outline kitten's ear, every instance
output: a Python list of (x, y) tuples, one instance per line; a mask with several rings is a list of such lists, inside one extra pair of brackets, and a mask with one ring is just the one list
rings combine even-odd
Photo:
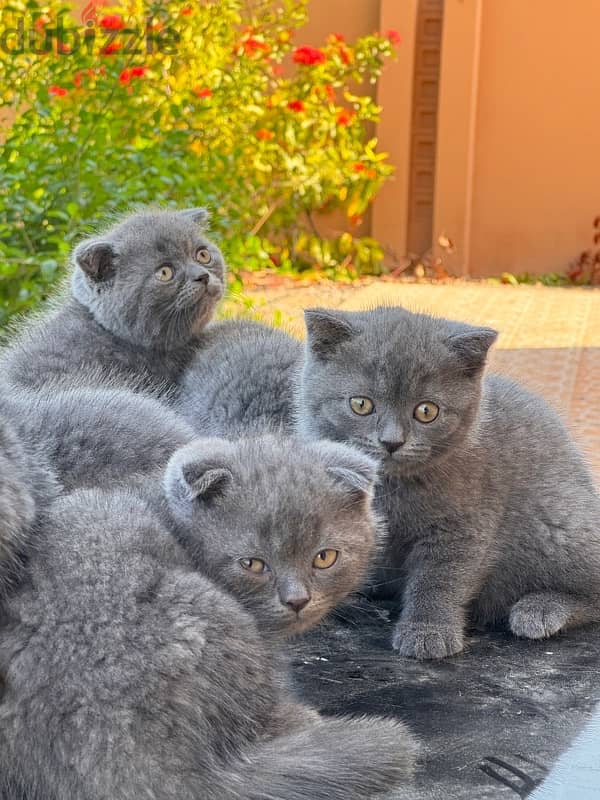
[(199, 208), (194, 208), (182, 210), (180, 214), (194, 223), (200, 226), (204, 227), (208, 224), (209, 218), (209, 213), (206, 208), (198, 207)]
[(375, 460), (363, 453), (349, 446), (339, 443), (325, 440), (321, 440), (314, 444), (318, 460), (325, 464), (327, 471), (348, 495), (371, 495), (378, 476), (379, 466)]
[(180, 449), (172, 456), (167, 466), (163, 480), (163, 486), (169, 507), (178, 519), (189, 519), (196, 502), (204, 502), (223, 495), (233, 480), (233, 475), (228, 466), (236, 449), (230, 441), (216, 439), (199, 439)]
[(498, 336), (498, 332), (490, 328), (466, 326), (446, 339), (446, 344), (459, 358), (468, 374), (475, 374), (484, 368), (488, 351)]
[(325, 357), (334, 351), (339, 344), (349, 339), (355, 334), (355, 330), (349, 322), (334, 311), (318, 308), (304, 310), (304, 316), (307, 333), (307, 340), (309, 348), (318, 356)]
[(95, 282), (100, 282), (108, 279), (114, 274), (115, 268), (114, 262), (117, 255), (113, 245), (109, 241), (95, 240), (86, 240), (77, 245), (73, 253), (73, 258), (75, 263), (89, 278)]

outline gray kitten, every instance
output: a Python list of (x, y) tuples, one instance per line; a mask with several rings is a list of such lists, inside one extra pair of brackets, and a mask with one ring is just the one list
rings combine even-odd
[(45, 459), (31, 449), (27, 442), (20, 437), (13, 423), (6, 418), (0, 418), (0, 603), (8, 590), (15, 586), (22, 572), (23, 560), (35, 534), (36, 529), (41, 525), (47, 505), (55, 498), (59, 490), (54, 473)]
[[(159, 515), (137, 490), (80, 490), (54, 503), (45, 545), (32, 559), (28, 583), (9, 601), (10, 624), (0, 630), (0, 672), (6, 685), (0, 708), (0, 791), (3, 800), (20, 800), (24, 789), (29, 800), (171, 800), (366, 800), (406, 782), (412, 773), (417, 746), (401, 722), (374, 718), (326, 720), (291, 700), (278, 667), (270, 615), (250, 615), (234, 598), (198, 571), (164, 526)], [(315, 548), (340, 547), (337, 559), (329, 567), (334, 595), (341, 580), (347, 592), (360, 579), (374, 533), (370, 510), (373, 462), (339, 445), (299, 445), (301, 467), (279, 477), (280, 461), (271, 447), (264, 448), (263, 470), (237, 447), (209, 450), (209, 441), (178, 454), (166, 475), (173, 509), (195, 532), (190, 542), (195, 553), (214, 551), (209, 571), (228, 575), (235, 586), (247, 581), (242, 594), (259, 594), (270, 581), (279, 587), (282, 618), (315, 622), (326, 609), (323, 585), (315, 579), (312, 612), (298, 607), (305, 600), (279, 567), (277, 540), (287, 541), (295, 528), (298, 547), (316, 557)], [(318, 478), (331, 505), (296, 506)], [(308, 483), (298, 488), (295, 508), (271, 499), (280, 491), (289, 492), (286, 477)], [(269, 574), (259, 574), (250, 562), (261, 556), (271, 559)], [(342, 529), (351, 523), (358, 534), (349, 546)], [(243, 518), (248, 534), (235, 546)], [(253, 484), (255, 503), (245, 508)], [(313, 549), (301, 539), (306, 534), (313, 540)], [(236, 529), (220, 540), (230, 523)], [(257, 542), (271, 549), (255, 551)]]
[(74, 249), (71, 294), (53, 310), (41, 316), (34, 324), (30, 322), (11, 345), (0, 364), (6, 382), (34, 389), (43, 388), (49, 380), (78, 378), (93, 385), (107, 375), (125, 385), (140, 385), (159, 388), (171, 386), (194, 353), (196, 336), (210, 319), (224, 290), (224, 263), (220, 251), (203, 236), (199, 228), (207, 219), (203, 208), (186, 211), (147, 210), (130, 215), (102, 234), (82, 242)]
[(238, 432), (260, 431), (271, 427), (273, 422), (291, 430), (293, 421), (293, 376), (302, 357), (302, 344), (282, 331), (250, 321), (224, 321), (209, 325), (199, 338), (198, 352), (180, 380), (180, 388), (175, 401), (175, 407), (199, 434), (220, 436)]
[(555, 412), (541, 399), (503, 377), (483, 374), (488, 349), (496, 338), (496, 331), (409, 312), (400, 308), (378, 308), (368, 312), (348, 313), (316, 309), (305, 312), (308, 339), (298, 403), (299, 427), (309, 437), (325, 437), (353, 444), (381, 460), (384, 471), (376, 502), (390, 525), (390, 539), (375, 582), (376, 589), (401, 598), (402, 610), (392, 643), (402, 655), (420, 658), (441, 658), (463, 650), (464, 628), (469, 618), (486, 623), (507, 620), (514, 634), (535, 639), (550, 636), (566, 628), (600, 620), (600, 501), (588, 469)]

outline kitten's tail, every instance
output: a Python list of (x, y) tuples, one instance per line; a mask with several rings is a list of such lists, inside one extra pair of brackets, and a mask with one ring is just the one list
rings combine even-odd
[(409, 783), (414, 770), (418, 747), (415, 739), (401, 722), (389, 719), (366, 717), (325, 719), (313, 726), (280, 736), (256, 746), (255, 750), (247, 753), (244, 760), (228, 766), (225, 778), (227, 800), (365, 800)]

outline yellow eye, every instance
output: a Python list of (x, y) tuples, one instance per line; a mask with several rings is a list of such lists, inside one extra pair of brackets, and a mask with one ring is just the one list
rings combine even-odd
[(266, 564), (263, 560), (256, 558), (243, 558), (238, 561), (244, 569), (251, 572), (255, 574), (262, 574), (267, 571), (268, 568)]
[(439, 413), (439, 408), (436, 404), (429, 401), (426, 401), (419, 404), (414, 411), (414, 416), (420, 423), (429, 423), (435, 420)]
[(374, 403), (367, 397), (352, 397), (350, 400), (350, 405), (353, 412), (358, 415), (365, 416), (370, 415), (374, 410)]
[(333, 566), (337, 560), (340, 551), (333, 549), (325, 549), (318, 552), (313, 561), (313, 567), (320, 569), (327, 569)]
[(174, 275), (173, 269), (170, 265), (166, 264), (160, 267), (155, 273), (156, 278), (161, 282), (168, 282), (172, 280)]
[(208, 249), (204, 247), (202, 247), (197, 250), (196, 255), (196, 260), (200, 263), (205, 265), (210, 263), (212, 259), (212, 255)]

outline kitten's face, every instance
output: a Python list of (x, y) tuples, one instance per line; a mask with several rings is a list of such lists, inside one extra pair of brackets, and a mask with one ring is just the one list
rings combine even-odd
[(312, 437), (325, 437), (353, 444), (382, 461), (387, 472), (400, 475), (417, 474), (443, 458), (462, 442), (472, 426), (479, 404), (481, 377), (487, 351), (496, 332), (411, 313), (399, 308), (380, 308), (369, 312), (346, 313), (315, 310), (306, 312), (308, 336), (307, 351), (298, 403), (298, 414), (302, 431)]
[(364, 581), (376, 541), (376, 523), (370, 506), (376, 465), (370, 459), (346, 447), (327, 442), (304, 443), (288, 438), (263, 437), (234, 444), (221, 440), (199, 440), (178, 452), (172, 459), (164, 479), (171, 511), (181, 524), (182, 540), (199, 568), (238, 598), (256, 617), (263, 631), (290, 636), (315, 626), (333, 607)]
[(81, 244), (75, 250), (74, 257), (77, 267), (74, 277), (74, 294), (88, 306), (98, 321), (117, 335), (141, 345), (167, 348), (187, 341), (207, 324), (224, 292), (225, 265), (220, 250), (203, 236), (199, 226), (206, 217), (202, 209), (181, 212), (158, 211), (132, 215), (101, 237)]

